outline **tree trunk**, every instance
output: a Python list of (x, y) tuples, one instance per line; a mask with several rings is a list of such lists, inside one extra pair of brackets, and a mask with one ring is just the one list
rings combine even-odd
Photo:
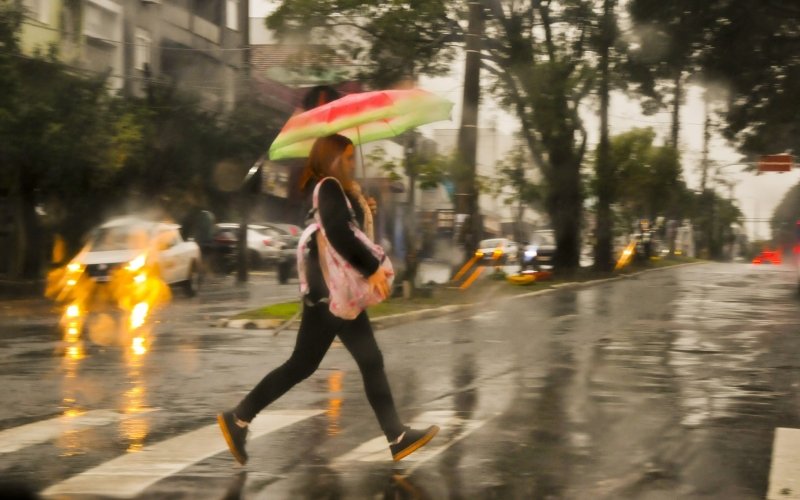
[(467, 170), (461, 185), (457, 187), (456, 200), (456, 212), (468, 214), (468, 228), (464, 228), (466, 237), (464, 243), (465, 259), (470, 259), (482, 234), (478, 203), (478, 193), (476, 183), (477, 121), (480, 96), (481, 39), (483, 35), (484, 18), (482, 5), (477, 0), (471, 0), (469, 4), (469, 23), (466, 41), (466, 54), (461, 124), (458, 137), (458, 151), (460, 158)]
[(30, 279), (36, 279), (41, 277), (41, 269), (44, 252), (42, 232), (36, 212), (36, 194), (34, 177), (24, 169), (20, 174), (20, 183), (19, 204), (22, 224), (18, 229), (18, 261), (21, 265), (19, 269), (21, 272), (19, 277)]
[(571, 142), (568, 142), (571, 134), (564, 134), (565, 139), (555, 148), (550, 150), (550, 156), (552, 167), (550, 179), (550, 187), (547, 198), (547, 207), (555, 233), (556, 241), (556, 252), (554, 256), (554, 266), (559, 273), (571, 274), (579, 265), (580, 249), (580, 232), (582, 204), (581, 183), (579, 168), (581, 163), (575, 160)]
[(610, 93), (609, 54), (613, 36), (611, 23), (614, 5), (614, 0), (605, 0), (604, 5), (603, 32), (603, 40), (600, 50), (600, 136), (598, 145), (596, 170), (597, 178), (597, 209), (596, 232), (595, 261), (594, 266), (599, 271), (611, 271), (613, 264), (613, 225), (611, 213), (611, 204), (614, 198), (614, 169), (611, 163), (609, 133), (609, 113)]

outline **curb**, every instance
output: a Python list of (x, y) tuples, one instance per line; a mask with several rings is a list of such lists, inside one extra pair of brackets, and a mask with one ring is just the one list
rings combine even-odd
[(250, 330), (259, 329), (274, 329), (283, 325), (287, 320), (275, 319), (226, 319), (220, 321), (216, 326), (227, 328), (244, 329)]
[[(424, 309), (374, 318), (369, 318), (374, 330), (382, 329), (410, 322), (461, 312), (472, 308), (476, 304), (458, 304)], [(646, 273), (706, 263), (701, 261), (643, 270), (632, 274), (621, 275), (609, 278), (579, 282), (571, 282), (554, 285), (550, 288), (506, 297), (500, 297), (493, 300), (514, 300), (522, 298), (526, 298), (553, 293), (566, 289), (587, 287), (625, 279), (630, 279)], [(231, 319), (229, 320), (222, 320), (216, 325), (221, 327), (254, 330), (273, 330), (283, 327), (282, 329), (297, 329), (300, 320), (290, 320), (290, 324), (285, 325), (286, 320), (274, 319)]]
[(369, 319), (374, 329), (381, 329), (419, 320), (426, 319), (459, 312), (466, 310), (474, 306), (474, 304), (463, 304), (459, 305), (452, 305), (423, 309), (406, 313), (402, 313)]

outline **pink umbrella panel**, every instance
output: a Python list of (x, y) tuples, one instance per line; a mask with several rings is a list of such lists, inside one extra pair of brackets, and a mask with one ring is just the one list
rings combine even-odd
[(356, 145), (397, 136), (410, 129), (428, 123), (449, 119), (453, 104), (447, 100), (420, 89), (410, 90), (390, 90), (353, 94), (295, 116), (289, 119), (270, 148), (269, 155), (271, 160), (307, 157), (316, 138), (338, 133), (350, 138)]

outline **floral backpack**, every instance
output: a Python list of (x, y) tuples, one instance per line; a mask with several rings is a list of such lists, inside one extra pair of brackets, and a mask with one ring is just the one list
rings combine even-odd
[[(326, 284), (330, 292), (329, 307), (331, 313), (338, 317), (350, 320), (356, 318), (363, 310), (384, 300), (379, 293), (371, 291), (368, 281), (362, 274), (351, 266), (328, 242), (319, 212), (318, 198), (320, 186), (327, 179), (334, 179), (341, 188), (339, 181), (332, 177), (327, 177), (317, 184), (313, 193), (313, 203), (314, 221), (308, 225), (301, 236), (297, 250), (297, 266), (300, 283), (300, 292), (304, 297), (309, 291), (305, 262), (308, 244), (311, 238), (316, 236), (320, 263)], [(373, 254), (380, 262), (388, 279), (390, 290), (394, 279), (394, 271), (390, 260), (386, 255), (382, 247), (372, 242), (352, 219), (349, 225), (356, 236)], [(353, 213), (349, 199), (345, 196), (349, 210)]]

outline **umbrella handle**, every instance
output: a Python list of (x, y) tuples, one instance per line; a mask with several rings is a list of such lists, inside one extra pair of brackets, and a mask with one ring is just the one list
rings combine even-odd
[[(366, 167), (363, 154), (362, 143), (360, 133), (360, 126), (357, 126), (356, 129), (358, 141), (358, 147), (360, 160), (362, 167), (362, 180), (366, 182)], [(363, 193), (366, 197), (366, 191), (363, 191)]]

